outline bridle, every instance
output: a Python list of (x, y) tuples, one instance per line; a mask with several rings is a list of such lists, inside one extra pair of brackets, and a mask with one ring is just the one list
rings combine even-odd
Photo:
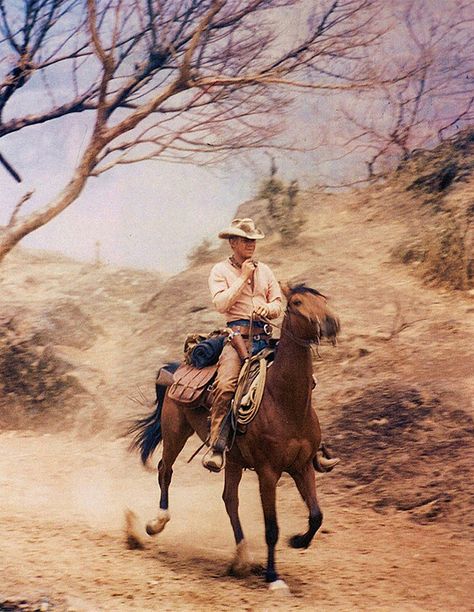
[(285, 328), (281, 325), (276, 324), (266, 317), (259, 315), (259, 318), (267, 324), (280, 329), (281, 333), (285, 335), (300, 346), (309, 348), (315, 345), (319, 346), (321, 337), (320, 333), (321, 331), (321, 325), (319, 319), (317, 319), (317, 324), (318, 334), (316, 340), (306, 340), (299, 337), (294, 334), (291, 328), (291, 319), (290, 315), (294, 315), (302, 317), (306, 320), (309, 319), (304, 315), (291, 309), (289, 303), (285, 311), (285, 316), (288, 316), (289, 329)]

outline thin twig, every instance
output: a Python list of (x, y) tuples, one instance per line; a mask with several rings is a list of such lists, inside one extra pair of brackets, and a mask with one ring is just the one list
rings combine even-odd
[(25, 193), (15, 207), (10, 218), (8, 225), (10, 227), (14, 225), (21, 208), (32, 196), (34, 194), (34, 190)]
[(0, 152), (0, 162), (10, 174), (17, 182), (21, 182), (22, 180), (20, 176)]
[(404, 330), (419, 322), (426, 320), (426, 318), (422, 318), (409, 321), (404, 321), (401, 307), (400, 302), (396, 301), (396, 311), (390, 334), (385, 338), (382, 339), (385, 341), (389, 341), (397, 336)]

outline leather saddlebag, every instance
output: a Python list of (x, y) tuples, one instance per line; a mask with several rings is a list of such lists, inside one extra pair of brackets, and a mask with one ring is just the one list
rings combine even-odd
[(196, 406), (200, 404), (217, 370), (217, 364), (199, 369), (187, 364), (182, 364), (173, 375), (173, 382), (168, 391), (168, 397), (176, 402), (190, 406)]

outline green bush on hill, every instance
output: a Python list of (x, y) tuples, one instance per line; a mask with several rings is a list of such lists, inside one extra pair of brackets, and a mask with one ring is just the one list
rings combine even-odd
[(292, 245), (297, 241), (305, 222), (298, 205), (298, 200), (299, 188), (298, 183), (295, 179), (288, 184), (286, 184), (275, 175), (277, 171), (276, 166), (272, 162), (270, 178), (265, 180), (260, 187), (257, 197), (267, 201), (267, 210), (273, 226), (280, 235), (283, 247)]

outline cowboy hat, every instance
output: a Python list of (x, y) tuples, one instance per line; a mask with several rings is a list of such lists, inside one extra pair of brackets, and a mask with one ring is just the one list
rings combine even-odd
[(218, 234), (218, 237), (224, 239), (228, 239), (232, 237), (241, 237), (253, 240), (263, 239), (265, 237), (262, 231), (256, 227), (254, 221), (249, 218), (240, 219), (238, 218), (231, 221), (231, 226), (225, 229)]

